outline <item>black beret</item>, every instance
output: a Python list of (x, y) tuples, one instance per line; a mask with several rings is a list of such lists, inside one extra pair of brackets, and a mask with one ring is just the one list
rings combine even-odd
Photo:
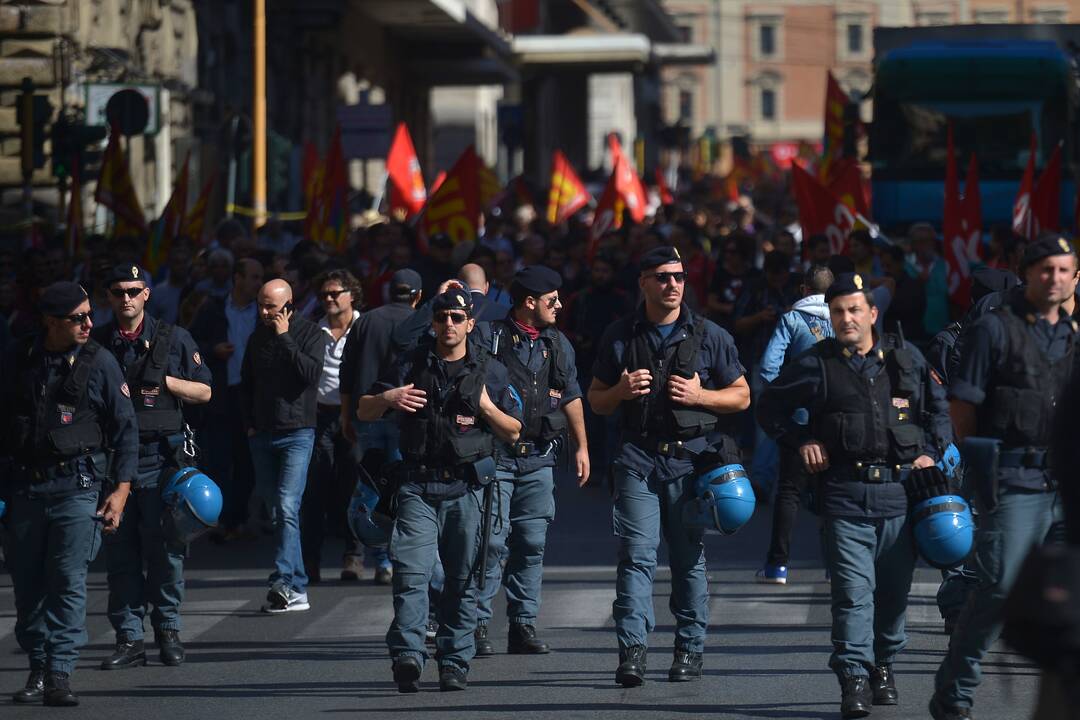
[(1043, 233), (1034, 242), (1026, 246), (1022, 263), (1025, 268), (1034, 263), (1051, 256), (1070, 254), (1076, 254), (1070, 239), (1066, 235), (1058, 233)]
[(436, 296), (432, 302), (432, 311), (436, 312), (450, 310), (455, 310), (462, 311), (471, 316), (472, 312), (472, 301), (469, 292), (456, 288), (451, 288), (445, 292)]
[(825, 294), (825, 299), (826, 303), (831, 302), (834, 298), (851, 294), (862, 292), (869, 290), (869, 286), (864, 281), (863, 277), (858, 273), (851, 272), (839, 274), (835, 279), (833, 283), (828, 289)]
[(532, 265), (521, 269), (513, 276), (512, 285), (522, 288), (534, 296), (540, 296), (558, 290), (562, 284), (562, 278), (555, 270), (542, 265)]
[(135, 281), (142, 282), (148, 286), (150, 283), (150, 275), (142, 268), (135, 264), (115, 265), (108, 274), (107, 285), (111, 285), (116, 282)]
[(43, 315), (55, 317), (64, 317), (69, 315), (88, 298), (86, 291), (78, 283), (67, 281), (59, 281), (48, 286), (42, 291), (39, 301), (39, 308)]
[(682, 263), (682, 259), (677, 249), (671, 246), (660, 246), (648, 251), (640, 258), (639, 265), (639, 271), (643, 272), (656, 267), (667, 264), (677, 262)]

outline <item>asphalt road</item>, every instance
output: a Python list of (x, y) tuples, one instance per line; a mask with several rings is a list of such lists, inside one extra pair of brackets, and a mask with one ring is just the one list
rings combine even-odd
[[(565, 484), (558, 491), (558, 516), (550, 532), (540, 631), (555, 651), (539, 657), (499, 656), (474, 661), (467, 693), (440, 694), (434, 662), (425, 671), (419, 695), (399, 695), (393, 685), (383, 636), (392, 615), (390, 589), (374, 585), (369, 575), (359, 583), (325, 582), (310, 589), (311, 611), (280, 616), (260, 615), (271, 557), (267, 539), (219, 546), (197, 543), (188, 564), (183, 636), (189, 659), (181, 668), (161, 667), (152, 648), (150, 666), (116, 672), (100, 672), (96, 665), (111, 651), (113, 636), (105, 616), (106, 594), (102, 559), (93, 564), (90, 581), (89, 641), (72, 684), (83, 700), (80, 708), (50, 712), (70, 718), (244, 719), (337, 717), (406, 718), (420, 714), (432, 718), (681, 718), (837, 718), (840, 691), (829, 668), (829, 602), (814, 521), (809, 515), (801, 519), (794, 544), (790, 585), (782, 587), (756, 585), (752, 574), (764, 556), (772, 508), (761, 508), (747, 527), (734, 537), (709, 539), (711, 619), (703, 680), (677, 685), (665, 681), (672, 648), (673, 620), (667, 608), (669, 574), (659, 572), (654, 596), (658, 626), (651, 638), (648, 680), (643, 688), (625, 690), (613, 683), (618, 651), (610, 612), (614, 593), (614, 544), (610, 529), (610, 501), (604, 489), (577, 490)], [(933, 674), (947, 644), (933, 599), (940, 576), (926, 567), (918, 569), (908, 612), (909, 646), (896, 665), (901, 706), (875, 709), (873, 718), (926, 718)], [(1036, 669), (998, 647), (989, 657), (975, 707), (979, 720), (1016, 720), (1029, 717), (1039, 682)], [(6, 720), (41, 717), (45, 708), (12, 705), (5, 696), (23, 684), (28, 667), (13, 637), (15, 614), (10, 576), (0, 576), (0, 716)], [(338, 577), (340, 541), (327, 547), (324, 578)], [(505, 616), (499, 599), (492, 634), (498, 650), (505, 649)]]

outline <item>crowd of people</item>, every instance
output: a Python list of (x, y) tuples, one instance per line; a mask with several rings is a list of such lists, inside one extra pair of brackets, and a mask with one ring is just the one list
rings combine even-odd
[[(271, 614), (309, 610), (308, 587), (321, 581), (327, 536), (345, 537), (340, 579), (393, 585), (396, 615), (387, 635), (398, 690), (415, 692), (433, 641), (442, 690), (465, 690), (471, 657), (495, 653), (487, 628), (500, 586), (507, 597), (508, 653), (548, 653), (537, 627), (546, 529), (554, 516), (554, 465), (562, 456), (580, 485), (605, 484), (612, 488), (619, 568), (614, 614), (619, 647), (616, 681), (629, 688), (644, 683), (657, 544), (669, 545), (676, 624), (671, 681), (700, 679), (708, 615), (703, 534), (685, 515), (706, 455), (761, 502), (775, 496), (772, 540), (756, 579), (786, 584), (791, 526), (809, 489), (822, 520), (822, 550), (833, 588), (833, 669), (841, 680), (843, 717), (864, 717), (874, 705), (898, 703), (892, 663), (906, 642), (903, 619), (915, 561), (907, 478), (938, 465), (950, 444), (997, 427), (1016, 478), (1002, 480), (1004, 514), (984, 505), (982, 524), (1007, 537), (1021, 520), (1030, 526), (1000, 559), (997, 576), (977, 562), (951, 571), (943, 587), (942, 613), (955, 640), (939, 673), (930, 711), (937, 720), (969, 717), (981, 657), (1000, 632), (1001, 604), (1025, 554), (1061, 519), (1046, 453), (1053, 403), (1031, 426), (1004, 409), (1015, 385), (1039, 408), (1063, 390), (1071, 371), (1077, 262), (1070, 241), (1057, 235), (1029, 243), (1009, 232), (993, 232), (971, 311), (949, 305), (946, 265), (934, 227), (920, 222), (893, 239), (858, 229), (838, 256), (825, 236), (802, 237), (796, 226), (756, 214), (752, 203), (687, 199), (591, 242), (586, 216), (552, 228), (527, 207), (486, 213), (479, 239), (455, 243), (446, 235), (420, 238), (412, 225), (370, 214), (339, 251), (304, 240), (273, 220), (256, 232), (235, 219), (223, 220), (206, 244), (179, 237), (154, 273), (142, 266), (143, 240), (92, 236), (73, 258), (60, 246), (0, 252), (0, 342), (10, 370), (41, 394), (4, 389), (28, 429), (4, 451), (13, 461), (6, 550), (16, 583), (19, 642), (30, 656), (31, 676), (16, 702), (78, 703), (67, 682), (85, 632), (85, 567), (96, 551), (84, 547), (68, 569), (49, 568), (82, 589), (81, 605), (49, 597), (39, 537), (79, 489), (103, 498), (101, 518), (88, 532), (106, 531), (110, 618), (118, 641), (103, 670), (145, 663), (144, 616), (149, 615), (162, 663), (182, 664), (183, 549), (161, 537), (161, 492), (180, 452), (199, 447), (198, 465), (221, 489), (222, 509), (210, 542), (231, 543), (272, 535), (276, 554), (264, 611)], [(396, 520), (383, 536), (356, 534), (347, 517), (360, 474), (391, 482)], [(1050, 366), (1046, 383), (1027, 386), (995, 368)], [(100, 423), (102, 430), (58, 447), (53, 434)], [(111, 486), (94, 462), (105, 447), (112, 448)], [(1030, 332), (1035, 339), (1014, 357), (999, 350)], [(28, 478), (41, 476), (57, 485), (53, 495)], [(996, 591), (968, 597), (976, 583)]]

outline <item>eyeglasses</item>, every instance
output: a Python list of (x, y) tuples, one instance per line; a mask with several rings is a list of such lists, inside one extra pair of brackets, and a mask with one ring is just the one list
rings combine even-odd
[(318, 295), (319, 298), (332, 300), (336, 300), (340, 295), (350, 291), (343, 289), (338, 290), (332, 290), (320, 292)]
[(90, 318), (91, 314), (85, 312), (83, 313), (79, 313), (67, 316), (61, 316), (62, 319), (73, 325), (84, 325)]
[(669, 280), (673, 280), (677, 284), (684, 284), (687, 275), (685, 271), (677, 271), (675, 272), (661, 272), (653, 273), (652, 276), (658, 283), (663, 285), (668, 283)]
[(454, 325), (459, 325), (465, 323), (469, 317), (465, 313), (457, 312), (442, 311), (434, 314), (434, 322), (441, 324), (445, 324), (449, 321), (452, 321)]
[(558, 304), (560, 303), (560, 299), (558, 295), (555, 296), (544, 301), (544, 303), (548, 309), (552, 309)]
[(142, 293), (146, 288), (110, 288), (110, 294), (116, 298), (120, 298), (127, 297), (133, 299)]

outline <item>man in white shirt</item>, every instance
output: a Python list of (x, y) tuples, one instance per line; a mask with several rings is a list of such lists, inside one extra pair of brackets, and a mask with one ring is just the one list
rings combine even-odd
[(341, 532), (347, 540), (343, 562), (358, 562), (361, 551), (359, 544), (346, 529), (345, 514), (356, 478), (351, 465), (350, 443), (341, 432), (340, 368), (349, 332), (359, 315), (353, 306), (354, 298), (361, 298), (360, 283), (348, 270), (334, 270), (326, 271), (315, 280), (316, 297), (325, 314), (318, 327), (328, 335), (322, 372), (317, 389), (318, 412), (314, 450), (309, 467), (307, 484), (301, 508), (301, 540), (305, 569), (311, 584), (321, 581), (321, 551), (328, 530)]

